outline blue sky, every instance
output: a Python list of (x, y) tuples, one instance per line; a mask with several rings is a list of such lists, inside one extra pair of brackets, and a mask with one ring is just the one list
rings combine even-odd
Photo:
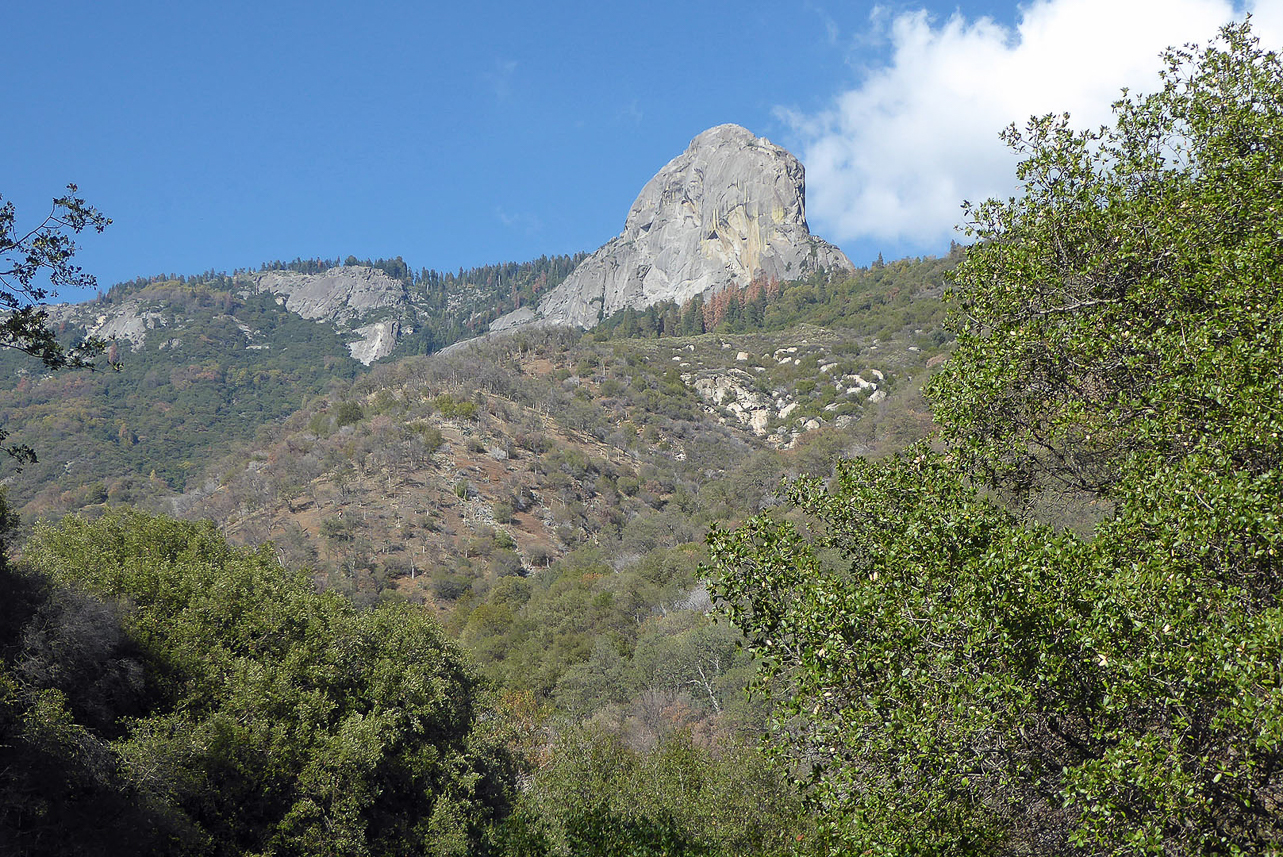
[[(1120, 86), (1151, 83), (1162, 45), (1210, 38), (1216, 26), (1246, 10), (1226, 0), (1055, 0), (951, 3), (715, 2), (582, 3), (80, 2), (13, 3), (3, 16), (9, 85), (0, 140), (0, 190), (29, 225), (69, 180), (115, 222), (105, 234), (84, 237), (80, 261), (104, 286), (138, 276), (234, 269), (277, 258), (402, 256), (411, 266), (446, 270), (595, 248), (619, 232), (628, 208), (645, 181), (708, 126), (734, 121), (791, 149), (807, 166), (811, 229), (842, 246), (855, 261), (947, 250), (962, 198), (1012, 192), (1012, 162), (996, 141), (1001, 126), (1035, 112), (1066, 109), (1098, 122)], [(1267, 45), (1283, 32), (1283, 0), (1249, 3)]]

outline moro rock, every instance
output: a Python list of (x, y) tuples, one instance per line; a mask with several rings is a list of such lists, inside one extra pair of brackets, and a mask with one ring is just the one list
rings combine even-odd
[(698, 295), (735, 285), (744, 287), (756, 278), (798, 279), (820, 269), (854, 270), (850, 261), (838, 248), (810, 234), (805, 217), (805, 181), (803, 165), (789, 152), (737, 125), (726, 124), (705, 131), (646, 184), (628, 212), (623, 233), (588, 257), (534, 308), (524, 307), (493, 322), (491, 330), (497, 332), (533, 322), (588, 328), (624, 308), (640, 309), (665, 301), (684, 302)]

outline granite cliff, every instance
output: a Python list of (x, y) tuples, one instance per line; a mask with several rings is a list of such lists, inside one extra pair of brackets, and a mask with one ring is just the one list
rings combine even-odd
[(405, 285), (379, 270), (363, 266), (341, 266), (316, 274), (305, 274), (286, 271), (272, 271), (248, 275), (246, 279), (256, 290), (272, 292), (286, 309), (310, 320), (333, 323), (339, 331), (354, 339), (347, 344), (353, 358), (366, 365), (391, 353), (401, 335), (401, 317), (414, 317)]
[(819, 269), (853, 270), (852, 264), (838, 248), (810, 234), (805, 217), (805, 179), (802, 164), (786, 150), (736, 125), (726, 124), (705, 131), (646, 184), (628, 212), (623, 232), (583, 261), (569, 277), (533, 308), (526, 307), (495, 320), (490, 329), (496, 332), (531, 323), (590, 327), (619, 310), (645, 307), (667, 300), (681, 303), (697, 295), (751, 282), (754, 278), (797, 279)]

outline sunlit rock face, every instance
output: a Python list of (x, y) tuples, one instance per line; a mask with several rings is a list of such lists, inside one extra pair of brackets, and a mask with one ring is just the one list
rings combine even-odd
[(360, 324), (373, 316), (399, 316), (410, 312), (408, 296), (404, 285), (380, 270), (363, 266), (341, 266), (314, 275), (284, 271), (271, 271), (249, 275), (248, 279), (257, 290), (271, 292), (286, 309), (310, 320), (333, 323), (338, 330), (358, 338), (347, 345), (353, 358), (366, 365), (391, 353), (402, 333), (398, 318), (386, 318), (372, 323)]
[(374, 310), (404, 306), (407, 302), (405, 286), (380, 270), (363, 266), (342, 266), (313, 275), (286, 271), (272, 271), (248, 275), (259, 290), (271, 292), (283, 298), (285, 308), (307, 319), (332, 321), (339, 325), (353, 322)]
[(853, 270), (852, 264), (838, 248), (810, 234), (805, 217), (805, 182), (803, 165), (787, 151), (737, 125), (726, 124), (705, 131), (646, 184), (629, 211), (623, 233), (583, 261), (568, 278), (542, 300), (533, 314), (527, 309), (495, 320), (490, 330), (497, 331), (532, 323), (559, 324), (586, 328), (622, 309), (645, 307), (668, 300), (682, 303), (697, 295), (734, 285), (745, 286), (755, 278), (798, 279), (818, 269)]

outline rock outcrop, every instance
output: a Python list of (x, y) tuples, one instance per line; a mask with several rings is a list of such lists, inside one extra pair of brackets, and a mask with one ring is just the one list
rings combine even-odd
[(390, 321), (377, 322), (354, 329), (352, 333), (362, 338), (348, 343), (348, 347), (353, 359), (367, 366), (376, 361), (391, 354), (399, 340), (401, 328), (400, 322), (394, 319)]
[[(792, 448), (804, 434), (827, 424), (845, 429), (858, 419), (866, 404), (877, 404), (888, 398), (885, 373), (870, 367), (863, 371), (875, 380), (871, 382), (855, 371), (861, 361), (846, 349), (835, 353), (834, 345), (843, 340), (813, 327), (822, 336), (799, 338), (793, 343), (762, 352), (736, 351), (733, 367), (727, 363), (734, 342), (723, 340), (719, 342), (723, 357), (716, 352), (686, 355), (681, 349), (670, 358), (683, 370), (679, 378), (703, 400), (704, 411), (722, 423), (746, 429), (776, 448)], [(682, 347), (696, 352), (694, 343)], [(798, 333), (810, 325), (799, 326)]]
[[(341, 266), (314, 275), (285, 271), (272, 271), (247, 275), (253, 289), (273, 293), (286, 309), (310, 320), (333, 323), (337, 329), (357, 338), (347, 344), (353, 358), (366, 365), (391, 353), (401, 333), (399, 317), (411, 312), (405, 286), (379, 269), (362, 266)], [(360, 325), (372, 316), (389, 316), (381, 320)]]
[(284, 299), (285, 308), (309, 320), (327, 320), (339, 325), (348, 325), (375, 311), (406, 306), (408, 299), (404, 285), (378, 269), (362, 266), (341, 266), (315, 274), (306, 274), (287, 271), (271, 271), (246, 275), (257, 290), (270, 292)]
[(818, 269), (854, 269), (841, 250), (811, 235), (806, 222), (804, 168), (792, 154), (739, 126), (727, 124), (703, 132), (646, 184), (628, 212), (623, 233), (587, 258), (531, 312), (527, 307), (496, 320), (490, 330), (499, 331), (532, 323), (559, 324), (587, 328), (618, 311), (671, 300), (682, 304), (694, 296), (734, 285), (745, 286), (755, 278), (798, 279)]
[[(311, 275), (281, 270), (235, 275), (235, 290), (242, 296), (265, 292), (274, 296), (283, 309), (320, 324), (330, 324), (338, 334), (346, 337), (352, 358), (366, 365), (391, 354), (403, 332), (411, 331), (416, 315), (403, 284), (380, 270), (364, 266), (342, 266)], [(108, 304), (97, 302), (49, 306), (49, 320), (56, 327), (67, 325), (83, 328), (84, 334), (125, 344), (135, 351), (143, 347), (152, 331), (163, 331), (162, 348), (177, 346), (189, 328), (189, 320), (162, 295), (170, 286), (162, 283), (155, 289), (148, 287), (124, 299)], [(238, 324), (245, 336), (246, 349), (271, 348), (270, 336)]]

